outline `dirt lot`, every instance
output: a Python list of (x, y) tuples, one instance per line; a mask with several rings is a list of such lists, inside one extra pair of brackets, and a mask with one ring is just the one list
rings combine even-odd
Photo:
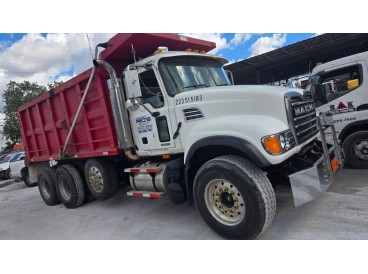
[[(151, 200), (144, 198), (130, 198), (125, 195), (129, 187), (121, 188), (115, 197), (104, 202), (94, 201), (76, 209), (67, 209), (61, 204), (51, 207), (45, 205), (40, 196), (37, 187), (31, 188), (26, 187), (22, 181), (8, 185), (3, 180), (0, 184), (0, 239), (221, 239), (204, 223), (194, 205), (173, 206), (165, 197), (159, 200)], [(345, 168), (338, 176), (336, 181), (325, 195), (317, 200), (298, 208), (294, 209), (290, 190), (283, 188), (276, 189), (277, 203), (277, 212), (271, 227), (258, 239), (368, 239), (368, 170), (354, 170)]]

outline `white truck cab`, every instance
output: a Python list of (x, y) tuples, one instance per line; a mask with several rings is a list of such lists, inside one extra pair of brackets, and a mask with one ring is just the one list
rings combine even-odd
[[(367, 67), (368, 56), (368, 52), (364, 52), (319, 65), (314, 68), (305, 91), (305, 95), (314, 99), (317, 113), (331, 113), (338, 138), (342, 143), (343, 149), (347, 164), (354, 168), (368, 168), (368, 71)], [(331, 131), (327, 131), (327, 142), (332, 143)]]
[[(222, 67), (228, 60), (214, 55), (183, 52), (162, 52), (140, 61), (128, 67), (124, 72), (125, 86), (128, 98), (138, 98), (144, 106), (131, 108), (130, 115), (133, 137), (138, 147), (137, 154), (141, 156), (148, 156), (161, 155), (167, 153), (185, 153), (185, 159), (191, 147), (200, 140), (214, 136), (224, 136), (242, 139), (259, 152), (257, 157), (273, 165), (279, 164), (300, 151), (302, 146), (314, 139), (318, 132), (316, 124), (312, 122), (309, 129), (303, 133), (306, 138), (301, 142), (296, 143), (289, 129), (289, 118), (285, 111), (285, 95), (301, 97), (302, 90), (285, 87), (263, 86), (233, 86)], [(282, 133), (284, 137), (283, 152), (270, 153), (265, 146), (262, 138)], [(309, 112), (314, 112), (312, 106), (305, 103)], [(158, 113), (155, 120), (152, 113)], [(176, 132), (181, 133), (171, 138)]]

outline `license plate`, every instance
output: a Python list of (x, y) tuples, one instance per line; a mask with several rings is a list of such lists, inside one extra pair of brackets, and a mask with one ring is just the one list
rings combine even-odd
[(339, 168), (339, 164), (336, 158), (333, 158), (331, 161), (331, 165), (333, 173), (335, 173)]

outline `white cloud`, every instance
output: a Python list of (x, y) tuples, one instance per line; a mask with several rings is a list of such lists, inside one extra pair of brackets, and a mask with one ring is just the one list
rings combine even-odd
[(253, 43), (250, 49), (251, 53), (251, 57), (271, 51), (281, 47), (285, 44), (287, 34), (275, 34), (271, 37), (268, 37), (264, 36), (259, 38), (255, 43)]
[[(91, 54), (86, 34), (75, 34), (71, 33), (67, 34), (48, 34), (44, 36), (35, 33), (28, 34), (10, 46), (8, 42), (4, 43), (0, 46), (0, 96), (6, 87), (6, 84), (11, 80), (20, 82), (25, 80), (36, 81), (41, 85), (45, 85), (56, 80), (67, 80), (74, 75), (68, 75), (72, 68), (77, 75), (92, 66)], [(105, 42), (113, 36), (113, 34), (89, 34), (92, 51), (97, 43)], [(0, 99), (0, 112), (5, 104)]]
[(183, 33), (182, 35), (195, 38), (201, 39), (213, 42), (217, 43), (216, 44), (216, 48), (210, 51), (208, 53), (215, 54), (219, 51), (226, 48), (229, 48), (230, 45), (227, 42), (226, 38), (224, 37), (219, 33)]
[(247, 41), (252, 37), (252, 34), (246, 33), (236, 33), (234, 36), (234, 38), (230, 40), (230, 44), (236, 47), (239, 45), (243, 44)]

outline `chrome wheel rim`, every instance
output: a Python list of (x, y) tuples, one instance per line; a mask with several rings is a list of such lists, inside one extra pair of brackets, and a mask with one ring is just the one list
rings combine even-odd
[(89, 168), (89, 181), (90, 185), (95, 192), (100, 193), (103, 191), (103, 180), (102, 175), (99, 169), (94, 166), (93, 166)]
[(70, 187), (67, 181), (64, 177), (60, 177), (59, 180), (59, 185), (60, 193), (64, 200), (69, 201), (71, 197), (71, 192)]
[(230, 226), (234, 226), (239, 224), (244, 219), (246, 210), (244, 200), (239, 190), (234, 185), (229, 182), (225, 180), (219, 179), (215, 179), (210, 181), (207, 185), (205, 189), (205, 202), (208, 209), (212, 216), (219, 222), (225, 225)]
[(353, 147), (353, 152), (356, 158), (360, 159), (361, 160), (368, 161), (368, 140), (366, 139), (362, 139), (364, 140), (360, 140), (354, 143), (352, 147)]

